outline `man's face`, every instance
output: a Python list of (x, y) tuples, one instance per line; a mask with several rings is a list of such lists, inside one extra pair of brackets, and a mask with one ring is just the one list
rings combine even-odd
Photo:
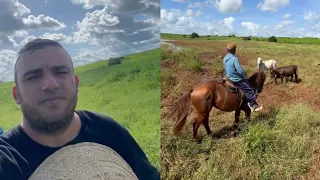
[(44, 49), (39, 49), (32, 53), (24, 56), (19, 60), (16, 68), (17, 74), (17, 87), (13, 87), (13, 95), (17, 103), (21, 105), (22, 112), (25, 118), (33, 129), (48, 134), (56, 132), (63, 129), (71, 122), (77, 101), (78, 76), (74, 75), (71, 61), (67, 52), (63, 49), (59, 47), (47, 47)]

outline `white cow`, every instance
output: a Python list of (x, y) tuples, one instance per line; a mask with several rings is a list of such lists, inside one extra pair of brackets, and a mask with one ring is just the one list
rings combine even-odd
[(271, 72), (275, 69), (276, 69), (277, 64), (276, 60), (270, 59), (272, 60), (266, 60), (268, 61), (263, 60), (259, 57), (257, 60), (257, 65), (259, 70), (262, 71), (269, 70)]

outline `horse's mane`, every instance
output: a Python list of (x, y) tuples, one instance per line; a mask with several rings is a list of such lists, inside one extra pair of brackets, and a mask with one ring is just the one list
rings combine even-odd
[(263, 79), (263, 83), (265, 80), (265, 76), (264, 72), (258, 71), (255, 73), (250, 77), (249, 77), (248, 81), (251, 83), (256, 83), (255, 79), (256, 81), (258, 78)]

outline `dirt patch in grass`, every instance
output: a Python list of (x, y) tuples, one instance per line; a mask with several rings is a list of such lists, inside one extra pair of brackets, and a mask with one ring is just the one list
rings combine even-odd
[(316, 98), (320, 96), (320, 91), (319, 87), (307, 87), (302, 84), (296, 84), (295, 82), (291, 82), (280, 84), (278, 84), (274, 83), (273, 79), (270, 79), (269, 83), (266, 84), (262, 94), (258, 97), (258, 101), (260, 102), (268, 108), (274, 106), (282, 106), (288, 104), (305, 103), (309, 105), (312, 109), (316, 111), (320, 111), (320, 98)]

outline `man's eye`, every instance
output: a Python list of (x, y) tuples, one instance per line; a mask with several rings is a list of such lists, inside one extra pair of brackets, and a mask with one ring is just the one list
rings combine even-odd
[(36, 78), (38, 76), (31, 76), (26, 79), (27, 80), (31, 80)]
[(57, 74), (66, 74), (68, 72), (64, 71), (58, 71)]

